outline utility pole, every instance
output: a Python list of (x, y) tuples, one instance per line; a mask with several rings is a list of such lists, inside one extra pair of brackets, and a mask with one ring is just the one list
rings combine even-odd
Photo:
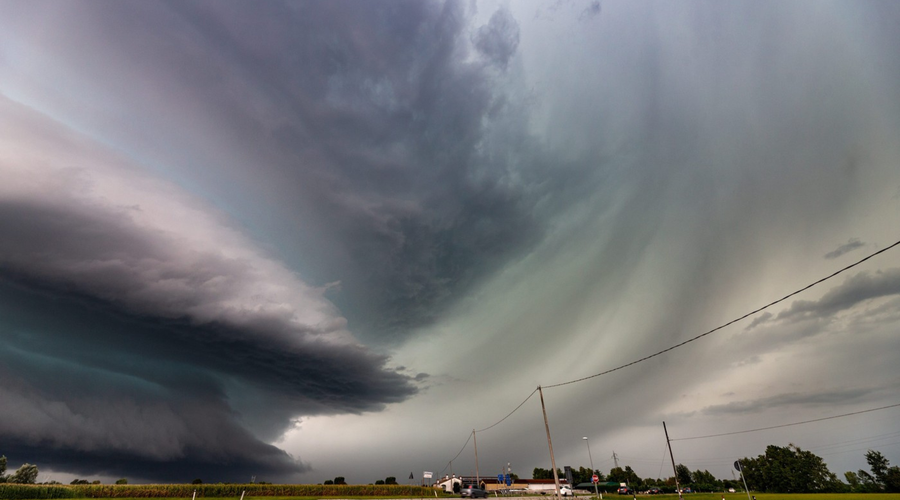
[(537, 389), (539, 391), (543, 415), (551, 460), (551, 464), (556, 490), (556, 499), (561, 500), (560, 491), (560, 484), (554, 457), (551, 438), (550, 435), (549, 426), (542, 390), (540, 384)]
[(589, 458), (591, 467), (591, 475), (592, 473), (591, 481), (594, 483), (595, 495), (599, 498), (598, 486), (597, 481), (594, 481), (593, 477), (596, 473), (593, 466), (592, 457), (589, 444), (589, 440), (586, 436), (582, 438), (586, 442), (589, 454)]
[(473, 440), (475, 453), (476, 475), (476, 486), (480, 488), (480, 478), (479, 473), (478, 464), (477, 443), (476, 432), (473, 428)]
[(678, 482), (677, 469), (675, 465), (674, 459), (668, 434), (665, 422), (663, 420), (664, 432), (666, 437), (668, 450), (669, 448), (670, 457), (673, 467), (673, 471), (676, 485), (676, 489), (679, 495), (679, 499), (683, 499), (681, 490)]
[(614, 463), (616, 468), (619, 468), (618, 459), (616, 454), (614, 450), (613, 453), (612, 458), (614, 459)]

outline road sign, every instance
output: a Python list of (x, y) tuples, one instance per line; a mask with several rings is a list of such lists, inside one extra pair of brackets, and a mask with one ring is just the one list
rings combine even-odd
[(502, 474), (498, 474), (498, 483), (503, 483), (504, 481), (504, 475)]
[(414, 478), (414, 475), (411, 471), (409, 478), (411, 480), (415, 479)]
[(734, 467), (738, 472), (742, 471), (741, 465), (739, 461), (735, 461), (734, 463)]
[(595, 474), (592, 477), (592, 482), (594, 483), (598, 483), (599, 481), (599, 476)]
[(512, 478), (511, 478), (510, 474), (506, 474), (505, 477), (505, 483), (507, 486), (511, 486), (512, 482)]
[(424, 471), (423, 474), (423, 478), (426, 479), (431, 479), (433, 474), (433, 472), (428, 471)]

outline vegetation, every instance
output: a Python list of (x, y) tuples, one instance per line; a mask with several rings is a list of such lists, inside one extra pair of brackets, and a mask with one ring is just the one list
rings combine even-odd
[(0, 456), (0, 483), (29, 484), (34, 484), (38, 474), (38, 469), (36, 465), (26, 463), (21, 466), (16, 472), (11, 475), (4, 475), (7, 467), (7, 458), (4, 456)]
[(223, 497), (239, 498), (244, 492), (246, 497), (336, 497), (345, 498), (357, 496), (368, 496), (422, 498), (433, 497), (433, 489), (429, 487), (398, 485), (308, 485), (217, 484), (129, 485), (24, 485), (0, 484), (0, 498), (13, 500), (22, 499), (89, 498), (191, 498), (196, 490), (196, 498)]

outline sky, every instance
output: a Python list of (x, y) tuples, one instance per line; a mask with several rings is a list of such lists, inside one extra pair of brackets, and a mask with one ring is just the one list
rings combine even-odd
[[(613, 454), (643, 477), (671, 477), (662, 422), (666, 422), (675, 461), (729, 480), (732, 461), (791, 443), (819, 454), (836, 474), (866, 468), (864, 452), (873, 448), (900, 465), (899, 407), (800, 425), (706, 439), (683, 439), (817, 419), (900, 404), (900, 246), (900, 178), (900, 6), (891, 1), (378, 1), (0, 1), (0, 446), (12, 469), (25, 462), (39, 465), (39, 481), (127, 477), (130, 482), (259, 481), (318, 483), (340, 476), (360, 485), (389, 477), (476, 473), (472, 431), (478, 442), (478, 474), (490, 477), (507, 465), (522, 478), (551, 463), (537, 386), (542, 392), (557, 466), (613, 468)], [(886, 251), (793, 297), (685, 345), (622, 369), (573, 383), (675, 346), (781, 298), (881, 250)]]

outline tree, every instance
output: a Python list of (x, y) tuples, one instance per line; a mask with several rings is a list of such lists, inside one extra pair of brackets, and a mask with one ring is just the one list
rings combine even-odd
[(675, 468), (676, 477), (678, 482), (681, 486), (686, 486), (692, 482), (691, 478), (691, 474), (689, 468), (684, 465), (679, 463)]
[(537, 467), (533, 469), (533, 473), (532, 478), (535, 479), (553, 479), (552, 470), (540, 468)]
[(717, 491), (722, 490), (722, 482), (717, 479), (714, 475), (707, 470), (702, 471), (698, 470), (691, 473), (692, 484), (693, 484), (695, 490), (708, 491)]
[(900, 492), (900, 467), (896, 466), (891, 467), (887, 458), (883, 456), (880, 452), (872, 450), (868, 450), (865, 456), (872, 472), (871, 476), (861, 469), (858, 473), (863, 482), (870, 486), (871, 491)]
[(383, 480), (376, 480), (375, 485), (384, 485), (385, 483), (385, 481)]
[(123, 484), (128, 484), (128, 480), (125, 478), (120, 478), (114, 483), (116, 484), (120, 484), (125, 485)]
[(334, 479), (334, 484), (337, 485), (345, 485), (347, 484), (344, 477), (343, 476), (339, 476)]
[(4, 456), (0, 456), (0, 483), (5, 483), (8, 477), (3, 474), (5, 473), (7, 466), (7, 458)]
[(192, 481), (192, 484), (201, 484), (203, 483), (202, 479), (198, 478), (197, 478)]
[(20, 484), (34, 484), (38, 475), (38, 469), (36, 465), (29, 464), (25, 463), (15, 473), (8, 478), (8, 482)]
[(398, 484), (396, 478), (397, 477), (390, 476), (385, 479), (385, 484), (388, 485), (394, 485)]
[(607, 480), (611, 482), (626, 483), (630, 486), (637, 487), (643, 480), (634, 472), (630, 466), (626, 466), (623, 470), (621, 467), (616, 467), (610, 470), (610, 472), (607, 477)]
[(324, 480), (324, 485), (332, 485), (334, 484), (333, 480), (326, 480), (325, 482)]
[(843, 485), (834, 474), (830, 472), (822, 458), (808, 451), (803, 450), (790, 443), (787, 447), (768, 446), (764, 455), (753, 458), (741, 459), (744, 477), (750, 489), (763, 492), (792, 493), (831, 492), (843, 490)]

